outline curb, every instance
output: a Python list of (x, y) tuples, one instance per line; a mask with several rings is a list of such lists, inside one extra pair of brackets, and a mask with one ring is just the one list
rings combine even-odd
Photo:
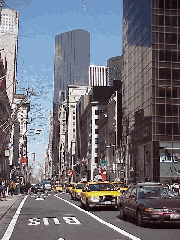
[(18, 201), (21, 196), (20, 196), (13, 202), (11, 202), (13, 203), (9, 205), (5, 211), (5, 212), (2, 213), (2, 215), (0, 215), (0, 221), (9, 210), (10, 209), (11, 209), (14, 204)]

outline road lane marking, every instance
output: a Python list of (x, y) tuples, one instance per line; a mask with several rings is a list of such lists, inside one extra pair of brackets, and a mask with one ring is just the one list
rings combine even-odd
[(40, 218), (31, 218), (29, 219), (30, 223), (27, 225), (39, 225), (40, 223)]
[(58, 219), (57, 218), (53, 218), (55, 224), (59, 225), (60, 223)]
[(42, 201), (44, 200), (44, 198), (38, 197), (36, 198), (35, 199), (35, 200)]
[(22, 208), (24, 204), (24, 203), (26, 200), (28, 196), (25, 196), (25, 197), (20, 204), (17, 210), (16, 211), (16, 212), (13, 217), (13, 218), (10, 223), (4, 235), (3, 234), (3, 238), (0, 240), (9, 240), (13, 232), (15, 225), (20, 214)]
[(58, 198), (63, 201), (69, 204), (82, 212), (83, 212), (88, 215), (95, 219), (99, 222), (103, 224), (125, 236), (133, 240), (141, 240), (141, 239), (135, 236), (120, 228), (112, 224), (105, 221), (99, 217), (94, 214), (83, 209), (69, 201), (58, 196), (54, 196), (57, 198)]
[(63, 217), (63, 218), (67, 224), (82, 224), (74, 217)]
[(45, 225), (49, 225), (49, 223), (48, 218), (43, 218), (44, 224)]

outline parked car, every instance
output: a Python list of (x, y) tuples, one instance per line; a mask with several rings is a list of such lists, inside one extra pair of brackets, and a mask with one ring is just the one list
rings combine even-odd
[(80, 200), (80, 195), (82, 191), (82, 190), (86, 184), (87, 183), (82, 183), (80, 182), (78, 183), (72, 188), (71, 193), (71, 199), (78, 200)]
[(92, 207), (100, 207), (105, 206), (112, 207), (112, 206), (118, 209), (121, 193), (117, 191), (117, 190), (114, 185), (108, 182), (90, 182), (86, 184), (81, 193), (81, 206), (86, 208), (89, 209)]
[(128, 189), (128, 185), (123, 182), (112, 182), (112, 183), (116, 188), (116, 189), (122, 193), (123, 193)]
[(51, 189), (51, 180), (43, 180), (44, 188), (46, 190), (50, 191)]
[(72, 182), (70, 183), (66, 186), (66, 193), (71, 193), (72, 188), (77, 184)]
[(178, 197), (165, 186), (160, 183), (146, 182), (148, 183), (139, 183), (135, 185), (130, 186), (126, 192), (122, 196), (119, 204), (120, 212), (120, 219), (125, 220), (127, 216), (131, 217), (136, 218), (137, 225), (142, 226), (145, 224), (154, 223), (180, 223), (180, 198)]

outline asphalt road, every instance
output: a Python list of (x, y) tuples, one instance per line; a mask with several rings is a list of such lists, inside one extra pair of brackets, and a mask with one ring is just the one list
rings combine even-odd
[(180, 225), (152, 225), (144, 228), (136, 226), (135, 220), (129, 219), (126, 221), (119, 220), (119, 212), (114, 209), (104, 208), (95, 208), (88, 212), (80, 207), (80, 201), (75, 201), (70, 199), (70, 195), (65, 193), (60, 193), (56, 194), (52, 192), (44, 195), (42, 194), (25, 196), (15, 203), (13, 206), (0, 221), (0, 239), (5, 240), (11, 239), (14, 240), (39, 240), (43, 239), (44, 240), (48, 239), (53, 240), (102, 240), (110, 239), (113, 240), (125, 240), (129, 239), (136, 240), (175, 240), (180, 239)]

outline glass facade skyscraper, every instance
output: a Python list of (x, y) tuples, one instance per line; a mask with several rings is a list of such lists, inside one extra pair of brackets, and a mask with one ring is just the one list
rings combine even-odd
[(179, 129), (180, 101), (180, 0), (123, 0), (123, 56), (124, 60), (123, 77), (123, 145), (123, 158), (126, 166), (126, 172), (125, 176), (126, 180), (135, 181), (162, 181), (171, 180), (175, 178), (180, 167), (179, 161), (180, 157), (180, 133)]
[(54, 73), (54, 88), (53, 111), (53, 147), (52, 145), (53, 153), (53, 159), (55, 167), (59, 161), (59, 147), (60, 133), (58, 115), (58, 111), (59, 107), (64, 101), (67, 94), (67, 85), (88, 86), (89, 82), (89, 75), (90, 53), (90, 33), (85, 30), (81, 29), (75, 29), (75, 30), (59, 34), (55, 38), (55, 50)]

